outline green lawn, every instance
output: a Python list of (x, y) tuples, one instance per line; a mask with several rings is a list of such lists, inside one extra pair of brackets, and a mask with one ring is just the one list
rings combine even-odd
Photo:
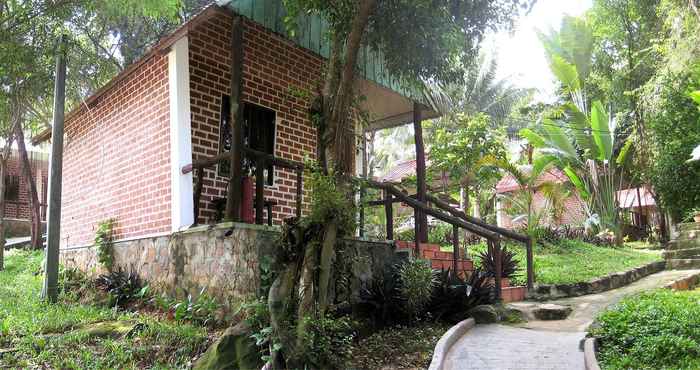
[(658, 290), (636, 296), (625, 298), (621, 302), (600, 314), (597, 320), (598, 324), (591, 329), (591, 334), (601, 340), (598, 357), (603, 369), (700, 369), (700, 290), (680, 292), (665, 290)]
[[(180, 322), (175, 322), (158, 315), (120, 311), (104, 306), (77, 303), (78, 295), (62, 293), (58, 304), (46, 304), (39, 299), (42, 282), (40, 271), (42, 252), (32, 252), (10, 251), (6, 256), (6, 270), (0, 273), (0, 363), (2, 368), (95, 368), (99, 369), (116, 368), (184, 368), (192, 358), (205, 349), (209, 334), (207, 329)], [(79, 331), (72, 331), (79, 326), (107, 320), (131, 320), (136, 323), (138, 328), (127, 335), (109, 338), (96, 338)]]
[[(626, 246), (617, 248), (607, 247), (600, 247), (577, 240), (565, 240), (557, 245), (536, 246), (534, 250), (536, 284), (550, 284), (571, 283), (589, 281), (606, 275), (610, 273), (628, 270), (661, 259), (660, 251), (655, 251), (631, 248)], [(513, 281), (518, 284), (524, 284), (526, 264), (525, 250), (522, 244), (510, 244), (506, 247), (516, 252), (516, 258), (519, 262), (520, 270)], [(479, 264), (478, 254), (486, 249), (484, 243), (468, 247), (469, 254), (475, 261), (475, 266)]]

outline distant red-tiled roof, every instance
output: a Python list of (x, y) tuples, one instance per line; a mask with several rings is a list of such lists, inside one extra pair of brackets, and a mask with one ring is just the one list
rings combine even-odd
[(416, 172), (416, 159), (411, 159), (413, 160), (409, 160), (397, 163), (394, 167), (390, 168), (385, 174), (379, 177), (379, 181), (384, 182), (401, 182), (405, 178), (415, 174)]
[(617, 198), (622, 209), (629, 208), (639, 207), (639, 201), (637, 195), (637, 189), (639, 189), (639, 193), (641, 200), (641, 207), (652, 206), (656, 206), (655, 201), (653, 196), (650, 190), (646, 187), (637, 188), (624, 189), (617, 192)]
[[(566, 175), (560, 170), (556, 168), (552, 168), (543, 173), (537, 181), (536, 184), (539, 185), (545, 182), (565, 183), (569, 180)], [(497, 183), (496, 188), (496, 193), (502, 193), (509, 192), (521, 189), (514, 177), (508, 174)]]

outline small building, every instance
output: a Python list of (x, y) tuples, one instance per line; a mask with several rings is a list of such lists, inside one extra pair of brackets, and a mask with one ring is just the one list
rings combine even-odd
[[(167, 290), (183, 289), (195, 293), (205, 286), (211, 294), (232, 299), (253, 292), (259, 279), (258, 262), (274, 238), (275, 227), (220, 222), (230, 177), (228, 164), (220, 164), (203, 169), (194, 165), (231, 151), (230, 118), (234, 50), (242, 50), (243, 148), (292, 165), (263, 167), (263, 181), (247, 187), (242, 177), (244, 194), (261, 189), (265, 206), (253, 211), (253, 202), (241, 202), (241, 215), (254, 214), (256, 223), (264, 217), (274, 226), (307, 210), (309, 193), (295, 164), (316, 157), (316, 129), (310, 119), (311, 99), (321, 85), (328, 49), (323, 20), (309, 16), (299, 21), (299, 30), (294, 37), (286, 33), (283, 22), (284, 8), (279, 0), (258, 0), (253, 7), (249, 1), (222, 1), (223, 6), (211, 5), (153, 46), (150, 51), (65, 116), (61, 229), (61, 263), (89, 271), (99, 267), (93, 242), (98, 223), (113, 219), (114, 259), (117, 266), (135, 271), (144, 279)], [(422, 104), (420, 95), (405, 88), (385, 72), (380, 52), (362, 49), (358, 66), (361, 78), (356, 82), (372, 129), (388, 128), (436, 116)], [(242, 27), (242, 45), (231, 43), (234, 17)], [(255, 173), (255, 161), (243, 159), (244, 176)], [(355, 152), (357, 161), (364, 156)]]
[[(574, 226), (582, 226), (587, 218), (586, 207), (584, 202), (575, 191), (570, 191), (567, 197), (564, 199), (562, 208), (558, 215), (554, 215), (546, 210), (550, 205), (538, 186), (546, 182), (552, 182), (560, 186), (565, 187), (569, 182), (568, 177), (560, 170), (556, 168), (551, 168), (543, 173), (537, 181), (533, 201), (533, 208), (534, 212), (545, 212), (542, 225), (555, 226), (567, 225)], [(497, 225), (507, 228), (513, 228), (522, 224), (523, 221), (515, 220), (517, 211), (514, 210), (509, 203), (508, 199), (516, 194), (515, 193), (522, 190), (521, 186), (517, 182), (511, 175), (507, 174), (496, 184), (497, 202)]]
[[(7, 173), (5, 176), (5, 193), (4, 206), (5, 224), (8, 236), (29, 236), (31, 227), (30, 212), (29, 185), (23, 172), (23, 168), (18, 152), (15, 148), (11, 153), (7, 161)], [(40, 204), (40, 213), (42, 222), (46, 220), (48, 177), (48, 155), (40, 151), (27, 151), (34, 183), (36, 188), (38, 200)]]

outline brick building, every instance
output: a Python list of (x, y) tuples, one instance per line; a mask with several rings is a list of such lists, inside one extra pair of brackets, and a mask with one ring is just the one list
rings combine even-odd
[[(563, 211), (558, 219), (554, 219), (547, 211), (543, 220), (543, 225), (556, 226), (564, 225), (575, 226), (582, 226), (587, 218), (586, 208), (585, 204), (574, 189), (564, 200)], [(513, 228), (518, 222), (513, 223), (514, 215), (509, 212), (508, 196), (522, 189), (511, 175), (506, 175), (496, 184), (497, 202), (497, 224), (502, 227)], [(558, 169), (553, 168), (544, 172), (537, 181), (537, 185), (547, 182), (551, 182), (563, 187), (567, 185), (569, 181), (566, 175)], [(533, 198), (533, 206), (534, 212), (545, 212), (545, 208), (549, 207), (548, 202), (540, 190), (536, 188)]]
[[(7, 173), (4, 180), (6, 185), (5, 200), (5, 219), (21, 220), (26, 221), (30, 220), (29, 189), (29, 184), (23, 174), (22, 164), (17, 151), (13, 150), (7, 161)], [(46, 213), (46, 201), (48, 181), (48, 154), (36, 151), (28, 151), (28, 155), (40, 205), (42, 221), (45, 221)]]
[[(230, 149), (228, 113), (230, 104), (232, 51), (231, 30), (233, 16), (243, 16), (243, 73), (242, 96), (246, 145), (279, 158), (301, 162), (306, 158), (315, 159), (316, 130), (309, 118), (310, 98), (319, 88), (328, 51), (323, 22), (315, 17), (300, 23), (300, 32), (292, 37), (285, 33), (282, 21), (282, 1), (260, 0), (254, 8), (244, 1), (232, 1), (225, 6), (211, 5), (153, 46), (149, 52), (68, 114), (65, 123), (61, 233), (61, 247), (82, 247), (92, 244), (97, 223), (108, 218), (116, 220), (114, 232), (117, 241), (161, 236), (184, 230), (197, 223), (209, 223), (217, 220), (217, 209), (225, 200), (228, 175), (228, 167), (219, 165), (205, 170), (198, 214), (194, 217), (196, 178), (182, 169), (196, 160), (217, 155)], [(382, 69), (381, 53), (363, 49), (358, 66), (363, 77), (358, 81), (357, 88), (366, 99), (362, 108), (369, 113), (370, 125), (375, 128), (389, 127), (412, 122), (417, 101)], [(271, 217), (275, 224), (295, 214), (296, 189), (295, 174), (284, 168), (265, 168), (265, 200), (272, 202)], [(430, 112), (426, 110), (423, 117), (430, 117)]]

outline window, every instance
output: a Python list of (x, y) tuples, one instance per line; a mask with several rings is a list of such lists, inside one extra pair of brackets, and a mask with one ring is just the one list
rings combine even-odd
[[(275, 127), (276, 115), (274, 111), (267, 108), (250, 103), (243, 103), (243, 141), (244, 145), (253, 149), (273, 155), (274, 155), (275, 133)], [(231, 149), (230, 120), (230, 97), (223, 94), (221, 106), (220, 139), (219, 147), (221, 153)], [(255, 173), (255, 163), (244, 157), (243, 168), (244, 174), (251, 175)], [(218, 169), (218, 176), (229, 177), (230, 166), (228, 162), (224, 161), (219, 164)], [(267, 184), (271, 186), (274, 182), (273, 175), (273, 166), (271, 165), (264, 171)]]
[(19, 178), (20, 177), (16, 176), (9, 175), (5, 177), (5, 201), (18, 201), (19, 197)]

